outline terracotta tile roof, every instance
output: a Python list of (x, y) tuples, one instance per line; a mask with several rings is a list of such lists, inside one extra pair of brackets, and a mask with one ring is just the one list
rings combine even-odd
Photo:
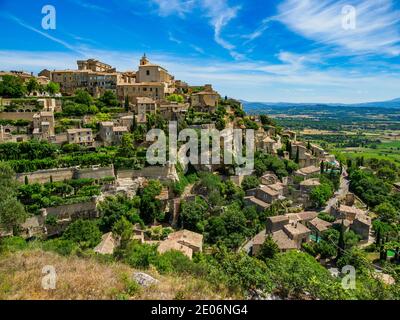
[(255, 196), (247, 196), (249, 197), (245, 197), (244, 199), (249, 201), (255, 204), (256, 205), (257, 205), (264, 208), (267, 208), (271, 205), (267, 203), (254, 197)]
[(302, 224), (300, 223), (295, 223), (294, 225), (290, 224), (285, 225), (283, 228), (289, 234), (293, 236), (306, 234), (307, 233), (311, 232), (309, 229)]
[(315, 166), (310, 166), (308, 167), (302, 168), (297, 171), (297, 173), (308, 175), (309, 174), (318, 173), (320, 172), (320, 168), (319, 168)]
[(101, 241), (94, 249), (95, 252), (101, 254), (113, 254), (115, 248), (118, 244), (118, 242), (114, 237), (111, 231), (108, 233), (104, 234)]
[(320, 232), (323, 232), (330, 228), (332, 225), (332, 224), (317, 217), (315, 218), (309, 222), (314, 228)]
[(284, 231), (280, 230), (273, 233), (272, 234), (272, 238), (277, 244), (280, 250), (287, 250), (296, 249), (298, 248), (296, 242), (290, 239), (286, 233)]
[(308, 179), (303, 181), (299, 184), (302, 186), (319, 186), (320, 184), (319, 179)]
[(274, 190), (269, 186), (263, 186), (265, 187), (261, 187), (259, 190), (271, 196), (278, 196), (279, 194), (280, 193)]
[(311, 211), (305, 211), (303, 212), (297, 213), (297, 215), (301, 221), (309, 221), (317, 217), (318, 216), (317, 212)]
[(353, 213), (357, 215), (360, 214), (365, 214), (365, 211), (357, 208), (345, 205), (341, 204), (343, 205), (340, 205), (339, 210), (340, 212), (349, 213)]

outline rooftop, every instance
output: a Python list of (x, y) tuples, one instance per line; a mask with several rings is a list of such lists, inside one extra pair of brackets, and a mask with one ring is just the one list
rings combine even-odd
[(255, 196), (248, 196), (244, 198), (244, 199), (249, 201), (255, 204), (256, 205), (266, 209), (266, 208), (270, 207), (270, 204), (267, 203), (254, 197)]
[(309, 222), (310, 224), (311, 225), (320, 232), (323, 232), (330, 228), (332, 225), (332, 224), (317, 217), (315, 218)]
[(357, 215), (360, 214), (365, 215), (365, 211), (361, 209), (359, 209), (355, 207), (345, 205), (341, 204), (343, 205), (340, 205), (339, 210), (341, 212), (349, 213), (353, 213)]
[(288, 224), (283, 227), (283, 229), (287, 231), (290, 235), (294, 236), (298, 235), (302, 235), (310, 232), (310, 230), (302, 224), (300, 223), (294, 223), (292, 224)]
[(271, 186), (263, 186), (265, 187), (261, 187), (259, 190), (269, 195), (273, 196), (277, 196), (280, 194), (277, 191), (271, 188), (269, 187)]
[(277, 244), (280, 250), (284, 250), (297, 249), (297, 245), (295, 241), (291, 240), (285, 232), (281, 230), (272, 233), (272, 238)]
[(74, 129), (67, 129), (67, 133), (70, 134), (78, 133), (83, 132), (92, 132), (92, 129), (88, 128), (76, 128)]
[(94, 249), (94, 251), (100, 254), (113, 254), (115, 248), (118, 244), (118, 242), (114, 237), (111, 231), (108, 233), (104, 234), (101, 241)]
[(299, 184), (302, 186), (319, 186), (320, 184), (319, 179), (308, 179), (303, 181)]
[(315, 166), (310, 166), (308, 167), (302, 168), (297, 171), (297, 173), (309, 175), (308, 174), (318, 173), (320, 172), (320, 168)]

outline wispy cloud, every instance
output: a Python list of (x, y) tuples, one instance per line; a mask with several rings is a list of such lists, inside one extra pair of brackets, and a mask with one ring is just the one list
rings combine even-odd
[(173, 36), (171, 32), (168, 33), (168, 38), (170, 41), (175, 43), (179, 45), (182, 44), (182, 41), (178, 39), (174, 36)]
[(214, 38), (215, 42), (228, 51), (232, 57), (238, 60), (243, 59), (244, 55), (237, 52), (235, 45), (228, 41), (222, 36), (223, 30), (231, 21), (236, 18), (240, 8), (238, 5), (233, 7), (229, 5), (228, 0), (194, 0), (190, 1), (184, 0), (150, 0), (158, 6), (158, 14), (161, 16), (177, 15), (183, 18), (190, 12), (196, 8), (201, 9), (209, 20), (210, 25), (214, 31)]
[[(336, 47), (342, 55), (363, 54), (382, 54), (392, 56), (400, 55), (400, 34), (398, 26), (400, 19), (400, 12), (394, 8), (393, 0), (341, 0), (337, 1), (327, 0), (312, 1), (308, 0), (284, 0), (282, 4), (278, 7), (279, 14), (276, 19), (284, 24), (290, 29), (306, 38), (316, 41), (320, 44)], [(343, 19), (342, 8), (347, 5), (353, 5), (356, 10), (356, 29), (345, 30), (342, 24)]]
[(106, 8), (90, 2), (81, 0), (71, 0), (71, 1), (80, 6), (87, 9), (96, 11), (105, 13), (110, 12), (109, 9)]
[(202, 0), (202, 5), (207, 13), (206, 13), (210, 20), (210, 24), (214, 27), (214, 38), (217, 43), (224, 48), (229, 51), (232, 57), (238, 60), (243, 59), (244, 55), (237, 52), (235, 45), (225, 40), (222, 35), (223, 28), (228, 25), (230, 21), (237, 17), (238, 11), (240, 10), (240, 6), (230, 7), (226, 0)]
[(176, 14), (180, 16), (180, 17), (184, 17), (188, 12), (190, 12), (195, 4), (195, 0), (152, 0), (150, 1), (158, 6), (158, 13), (162, 16), (168, 16), (174, 14)]
[(79, 54), (84, 54), (82, 50), (77, 46), (71, 44), (63, 40), (53, 36), (30, 25), (25, 22), (22, 20), (10, 14), (3, 14), (3, 16), (23, 27), (40, 35), (52, 41), (61, 45), (66, 48)]
[(269, 22), (272, 20), (269, 18), (265, 18), (257, 29), (251, 33), (243, 35), (241, 37), (248, 40), (243, 44), (247, 44), (262, 36), (264, 33), (269, 27)]

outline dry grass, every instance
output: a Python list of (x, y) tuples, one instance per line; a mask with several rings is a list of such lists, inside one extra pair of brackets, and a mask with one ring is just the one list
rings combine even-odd
[[(224, 299), (241, 298), (229, 296), (226, 290), (221, 290), (214, 292), (206, 281), (189, 277), (161, 276), (154, 270), (143, 271), (161, 281), (157, 285), (147, 288), (139, 288), (130, 278), (135, 270), (122, 263), (102, 263), (92, 258), (64, 257), (57, 254), (36, 249), (34, 250), (27, 250), (0, 256), (0, 300), (20, 299), (45, 300), (59, 299), (64, 300), (92, 300), (115, 299), (153, 299), (157, 300), (176, 299)], [(41, 284), (43, 275), (42, 268), (47, 265), (54, 266), (57, 273), (56, 290), (44, 290)]]

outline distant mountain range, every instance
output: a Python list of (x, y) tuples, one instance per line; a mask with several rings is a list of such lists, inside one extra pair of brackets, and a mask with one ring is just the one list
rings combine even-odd
[(248, 112), (263, 111), (261, 110), (276, 108), (276, 109), (296, 107), (313, 107), (311, 108), (319, 107), (323, 108), (346, 107), (350, 107), (357, 108), (361, 107), (366, 108), (400, 108), (400, 98), (388, 101), (363, 103), (353, 104), (327, 103), (291, 103), (281, 102), (277, 103), (269, 102), (256, 102), (240, 101), (243, 103), (245, 111)]

